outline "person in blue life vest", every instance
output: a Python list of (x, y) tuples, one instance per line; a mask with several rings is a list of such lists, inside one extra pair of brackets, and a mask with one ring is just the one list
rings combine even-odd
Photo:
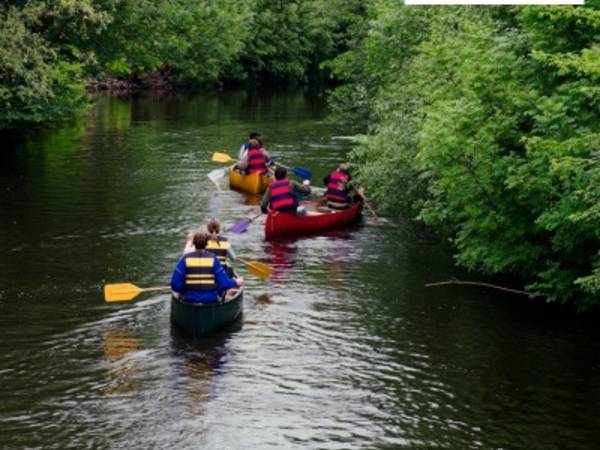
[(286, 168), (280, 166), (275, 169), (275, 177), (276, 181), (269, 186), (262, 197), (261, 206), (261, 211), (266, 214), (269, 210), (296, 215), (302, 215), (305, 213), (303, 209), (298, 207), (298, 196), (304, 194), (308, 195), (311, 191), (309, 180), (304, 180), (303, 184), (287, 179), (287, 172)]
[(337, 169), (324, 178), (324, 183), (327, 188), (325, 195), (327, 201), (327, 205), (330, 209), (339, 210), (345, 209), (361, 200), (360, 193), (364, 191), (361, 187), (357, 191), (353, 191), (350, 184), (352, 178), (346, 165), (342, 163), (337, 165)]
[(259, 132), (255, 131), (251, 131), (249, 135), (249, 140), (242, 145), (239, 151), (238, 159), (242, 159), (246, 151), (249, 150), (250, 146), (250, 141), (251, 139), (255, 139), (259, 141), (261, 147), (263, 147), (262, 142), (262, 138)]
[(209, 239), (206, 248), (210, 252), (214, 253), (223, 267), (225, 271), (230, 278), (234, 276), (233, 268), (228, 263), (228, 261), (235, 261), (235, 253), (228, 239), (220, 234), (221, 227), (220, 222), (217, 218), (211, 218), (207, 225), (207, 230), (209, 235)]
[(173, 291), (183, 296), (185, 301), (196, 303), (210, 304), (219, 302), (219, 292), (244, 285), (244, 278), (229, 279), (218, 258), (212, 253), (206, 250), (208, 239), (208, 234), (202, 231), (197, 231), (193, 237), (194, 251), (184, 254), (178, 262), (171, 279), (171, 287)]
[(262, 143), (256, 139), (250, 139), (248, 149), (238, 161), (236, 168), (248, 174), (253, 174), (257, 173), (263, 175), (268, 173), (268, 167), (273, 164), (271, 157), (262, 146)]

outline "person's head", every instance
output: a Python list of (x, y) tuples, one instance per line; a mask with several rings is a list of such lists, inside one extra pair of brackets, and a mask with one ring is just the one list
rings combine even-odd
[(205, 248), (207, 244), (208, 238), (208, 234), (202, 231), (198, 231), (194, 233), (193, 240), (193, 244), (196, 250), (201, 250)]
[(249, 138), (252, 139), (260, 139), (261, 137), (260, 133), (256, 131), (252, 131), (249, 135)]
[(255, 139), (250, 139), (249, 144), (249, 148), (252, 149), (258, 149), (260, 148), (260, 144), (259, 140)]
[(209, 233), (219, 233), (220, 231), (220, 221), (216, 218), (212, 218), (208, 221), (207, 225), (207, 229)]
[(216, 218), (212, 218), (208, 221), (207, 225), (207, 229), (208, 233), (214, 236), (219, 234), (220, 232), (220, 221)]
[(340, 171), (348, 171), (348, 167), (347, 164), (343, 163), (339, 163), (337, 166), (337, 170)]
[(275, 171), (275, 176), (276, 180), (280, 180), (286, 178), (287, 172), (286, 168), (281, 166), (278, 166)]

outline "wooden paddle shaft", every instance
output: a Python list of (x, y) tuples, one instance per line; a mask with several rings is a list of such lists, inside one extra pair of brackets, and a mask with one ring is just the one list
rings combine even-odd
[(363, 200), (363, 202), (373, 216), (375, 221), (378, 222), (379, 222), (379, 218), (375, 212), (371, 207), (367, 200), (365, 195), (364, 195), (359, 192), (359, 194)]
[(153, 291), (158, 291), (171, 289), (171, 286), (160, 286), (162, 287), (145, 288), (141, 288), (140, 291), (146, 292)]

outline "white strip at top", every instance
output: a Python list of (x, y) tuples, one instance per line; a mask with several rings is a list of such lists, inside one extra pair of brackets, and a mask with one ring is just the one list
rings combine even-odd
[(405, 5), (584, 5), (585, 0), (405, 0)]

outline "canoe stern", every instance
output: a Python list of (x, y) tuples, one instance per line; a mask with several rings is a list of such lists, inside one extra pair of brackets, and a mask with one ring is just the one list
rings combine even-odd
[(229, 301), (221, 304), (207, 305), (196, 303), (189, 303), (178, 298), (172, 297), (170, 318), (172, 323), (180, 328), (188, 334), (197, 337), (203, 337), (219, 329), (224, 327), (238, 318), (242, 312), (243, 300), (243, 289), (239, 289), (238, 293)]

